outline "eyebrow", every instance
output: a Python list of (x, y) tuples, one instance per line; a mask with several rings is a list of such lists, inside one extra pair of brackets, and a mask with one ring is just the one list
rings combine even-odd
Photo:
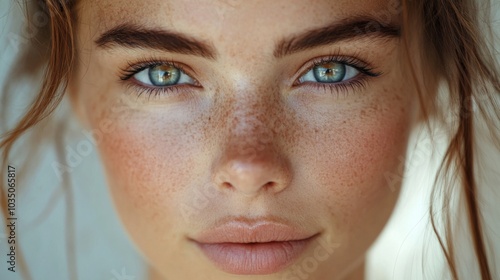
[(216, 56), (215, 48), (209, 44), (182, 34), (180, 34), (161, 29), (148, 29), (137, 25), (129, 24), (121, 24), (103, 33), (95, 42), (97, 46), (105, 49), (114, 46), (120, 46), (130, 48), (153, 49), (177, 53), (199, 56), (214, 59)]
[(396, 38), (400, 37), (401, 31), (401, 26), (393, 23), (383, 24), (375, 19), (364, 16), (350, 17), (321, 28), (315, 29), (283, 39), (278, 43), (274, 52), (274, 56), (278, 58), (301, 51), (326, 45), (330, 45), (342, 41), (367, 37), (390, 38)]
[[(400, 37), (401, 30), (400, 26), (392, 23), (388, 24), (383, 24), (375, 19), (369, 17), (357, 16), (338, 21), (324, 27), (314, 29), (295, 35), (283, 39), (278, 42), (274, 51), (274, 56), (278, 58), (298, 52), (322, 46), (329, 45), (342, 41), (366, 37), (393, 38)], [(183, 34), (177, 33), (162, 29), (150, 29), (137, 25), (126, 23), (117, 26), (103, 33), (95, 42), (98, 47), (106, 49), (115, 46), (130, 48), (150, 49), (183, 54), (200, 56), (211, 59), (215, 59), (217, 55), (215, 48), (210, 44)]]

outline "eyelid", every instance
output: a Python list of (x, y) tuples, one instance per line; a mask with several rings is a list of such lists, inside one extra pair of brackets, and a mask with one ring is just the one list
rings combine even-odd
[[(196, 73), (192, 68), (187, 65), (166, 59), (150, 58), (141, 59), (132, 61), (127, 61), (127, 66), (121, 69), (118, 74), (120, 83), (121, 83), (135, 95), (139, 98), (145, 98), (148, 100), (152, 98), (159, 98), (163, 96), (174, 99), (191, 96), (195, 97), (195, 91), (203, 88), (196, 78), (194, 77)], [(195, 83), (184, 83), (175, 85), (161, 86), (148, 85), (134, 78), (134, 76), (142, 71), (152, 68), (159, 65), (169, 65), (177, 68), (191, 79)]]
[[(152, 79), (151, 81), (150, 71), (152, 71), (156, 66), (152, 67), (148, 67), (134, 74), (131, 78), (135, 80), (137, 82), (145, 86), (156, 88), (162, 88), (171, 86), (190, 85), (194, 85), (197, 83), (196, 82), (191, 76), (186, 73), (181, 69), (177, 67), (173, 67), (175, 68), (180, 72), (179, 77), (176, 83), (177, 84), (166, 85), (162, 86), (158, 85), (154, 85)], [(149, 83), (144, 81), (142, 80), (149, 80)], [(162, 66), (167, 64), (161, 64)], [(171, 65), (167, 66), (171, 67)]]
[(369, 64), (362, 60), (354, 57), (359, 55), (349, 56), (337, 54), (332, 54), (330, 55), (316, 57), (308, 61), (301, 66), (294, 77), (292, 86), (298, 86), (302, 84), (299, 81), (301, 77), (302, 77), (314, 68), (314, 67), (322, 65), (322, 64), (334, 62), (341, 63), (354, 68), (360, 72), (360, 74), (369, 76), (374, 77), (378, 76), (382, 74), (381, 72), (372, 72), (373, 68)]
[(190, 77), (195, 82), (195, 86), (200, 86), (200, 84), (194, 76), (196, 76), (196, 72), (190, 67), (184, 64), (169, 60), (161, 59), (144, 59), (133, 62), (129, 61), (128, 60), (126, 68), (120, 70), (120, 80), (125, 81), (129, 80), (131, 78), (136, 74), (146, 69), (161, 65), (169, 65), (179, 69), (182, 72)]

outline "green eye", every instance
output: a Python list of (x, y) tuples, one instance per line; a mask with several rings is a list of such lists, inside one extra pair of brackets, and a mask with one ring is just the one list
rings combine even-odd
[(170, 65), (159, 65), (149, 69), (148, 74), (150, 80), (152, 85), (157, 86), (165, 86), (174, 85), (180, 80), (181, 72), (178, 68)]
[(196, 84), (195, 80), (178, 68), (173, 65), (165, 63), (166, 64), (161, 64), (155, 65), (145, 68), (139, 72), (133, 75), (134, 79), (145, 85), (153, 87), (165, 87), (178, 85), (185, 84), (189, 84), (193, 85)]
[(305, 74), (299, 79), (300, 83), (308, 82), (323, 83), (338, 83), (346, 81), (351, 79), (357, 76), (361, 72), (354, 67), (347, 65), (343, 63), (337, 62), (326, 62), (321, 64), (320, 64), (313, 67)]
[(341, 82), (344, 78), (346, 74), (346, 66), (342, 64), (338, 63), (325, 63), (325, 64), (317, 66), (316, 66), (312, 69), (313, 71), (314, 76), (317, 81), (323, 83), (330, 83)]

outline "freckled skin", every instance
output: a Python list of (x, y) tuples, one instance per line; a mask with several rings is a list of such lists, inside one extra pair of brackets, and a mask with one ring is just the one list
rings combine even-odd
[[(341, 245), (309, 275), (309, 279), (362, 279), (364, 255), (389, 218), (399, 193), (398, 186), (390, 186), (384, 174), (399, 174), (400, 158), (405, 157), (408, 136), (415, 119), (415, 88), (400, 63), (400, 46), (397, 40), (361, 40), (316, 48), (279, 59), (273, 57), (274, 43), (281, 39), (353, 14), (384, 10), (389, 1), (295, 1), (184, 1), (148, 0), (137, 2), (104, 0), (87, 2), (78, 6), (79, 21), (77, 28), (80, 63), (69, 87), (75, 109), (83, 123), (91, 129), (98, 129), (103, 122), (112, 122), (98, 146), (115, 206), (129, 235), (150, 264), (154, 279), (287, 279), (291, 268), (274, 274), (250, 276), (229, 275), (215, 268), (187, 239), (228, 215), (255, 217), (270, 215), (281, 217), (302, 228)], [(101, 32), (124, 21), (130, 21), (151, 27), (168, 28), (212, 43), (220, 56), (214, 61), (197, 57), (145, 50), (101, 50), (92, 43)], [(178, 90), (176, 97), (160, 96), (147, 98), (146, 93), (138, 97), (136, 90), (119, 81), (119, 73), (127, 64), (150, 56), (189, 65), (202, 88)], [(349, 56), (359, 55), (383, 75), (365, 80), (365, 86), (342, 91), (335, 89), (328, 91), (310, 86), (292, 86), (301, 66), (316, 57), (327, 56), (333, 52)], [(312, 246), (296, 263), (312, 256), (316, 246)]]

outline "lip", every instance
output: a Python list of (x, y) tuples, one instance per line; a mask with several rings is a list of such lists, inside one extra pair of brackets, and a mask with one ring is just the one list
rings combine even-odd
[(202, 232), (194, 238), (192, 240), (210, 261), (218, 268), (228, 273), (246, 275), (271, 274), (282, 270), (294, 262), (307, 249), (309, 244), (317, 237), (318, 233), (312, 233), (293, 226), (288, 223), (274, 219), (266, 219), (252, 220), (244, 218), (237, 218), (224, 221), (209, 229)]

